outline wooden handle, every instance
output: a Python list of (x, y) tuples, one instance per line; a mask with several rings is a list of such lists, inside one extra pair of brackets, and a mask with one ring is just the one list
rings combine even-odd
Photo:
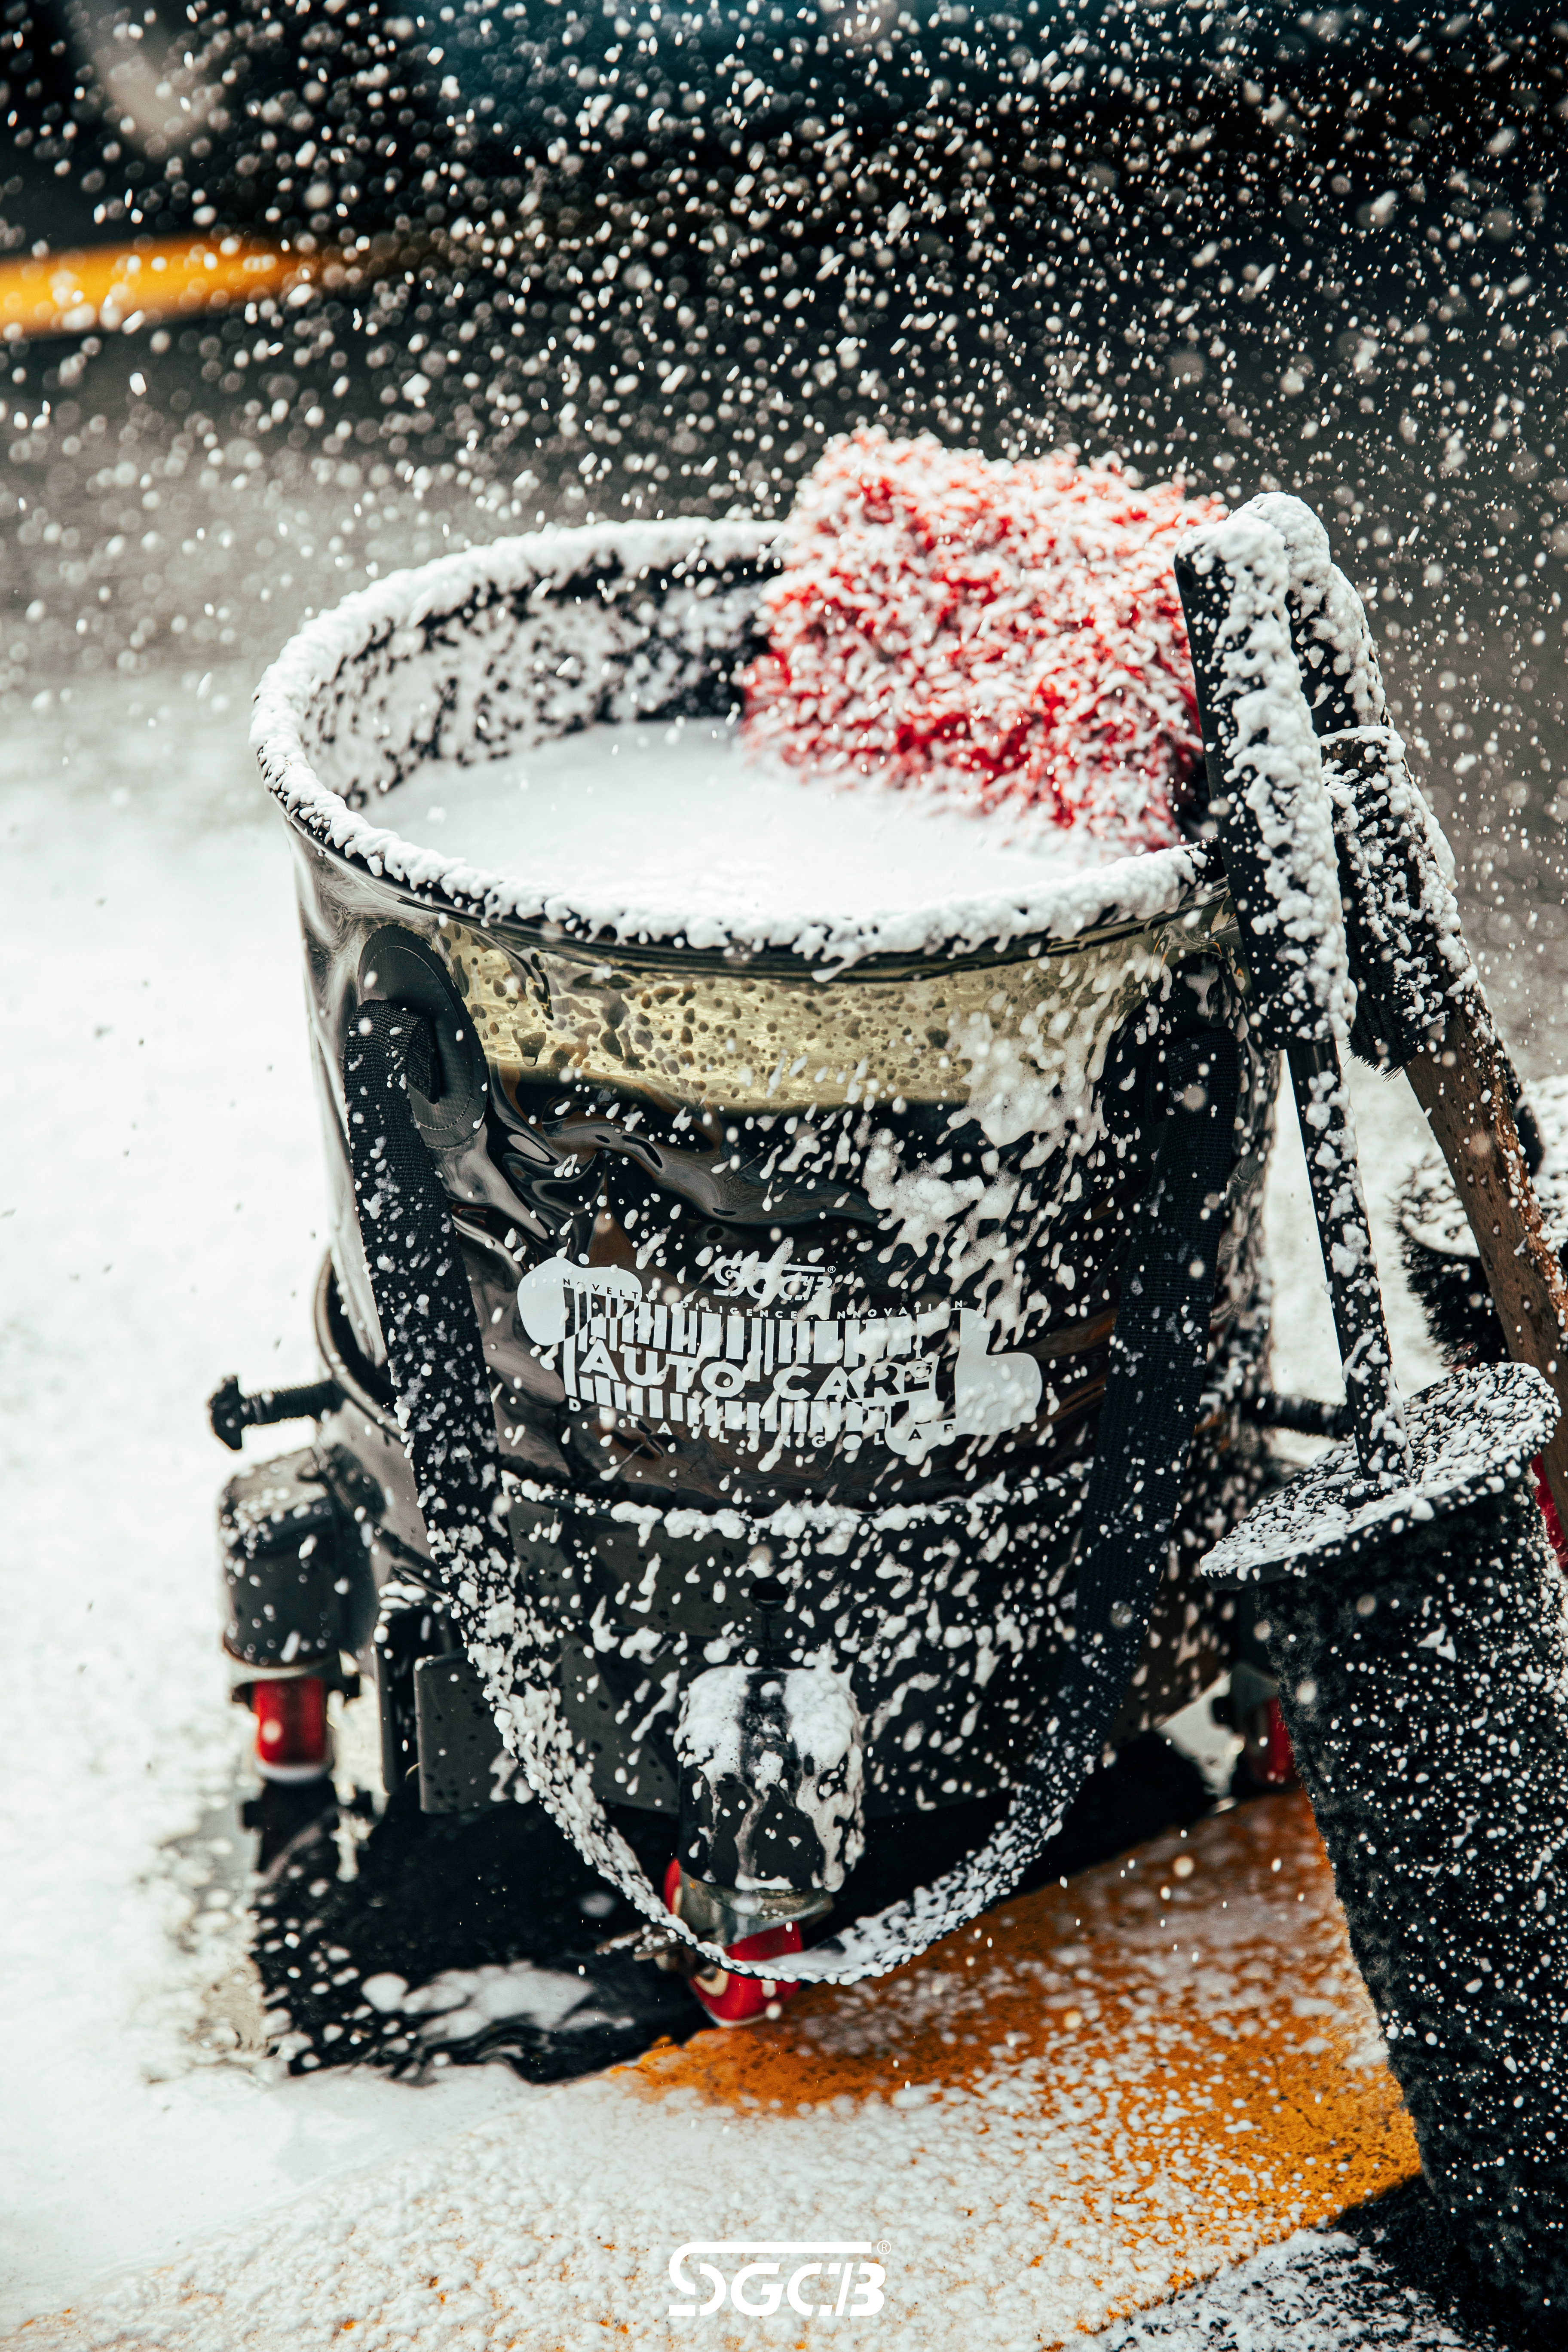
[(1540, 1206), (1529, 1176), (1506, 1087), (1502, 1052), (1484, 1010), (1471, 1002), (1449, 1014), (1440, 1045), (1422, 1051), (1405, 1065), (1406, 1074), (1447, 1161), (1475, 1236), (1483, 1269), (1510, 1355), (1543, 1373), (1565, 1412), (1542, 1459), (1561, 1526), (1568, 1530), (1568, 1292), (1556, 1253), (1546, 1237)]

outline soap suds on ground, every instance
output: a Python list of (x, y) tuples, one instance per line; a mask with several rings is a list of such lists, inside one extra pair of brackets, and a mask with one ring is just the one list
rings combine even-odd
[[(1415, 2157), (1306, 1808), (1299, 1798), (1248, 1806), (1144, 1847), (1136, 1864), (1110, 1864), (1015, 1903), (882, 1984), (809, 1990), (773, 2028), (663, 2047), (635, 2066), (558, 2086), (425, 2155), (333, 2185), (27, 2332), (43, 2352), (155, 2344), (159, 2352), (313, 2352), (342, 2336), (382, 2352), (414, 2336), (423, 2352), (494, 2344), (552, 2352), (608, 2331), (638, 2345), (670, 2342), (668, 2258), (685, 2242), (855, 2240), (885, 2246), (886, 2301), (874, 2340), (906, 2352), (937, 2352), (959, 2327), (977, 2347), (1059, 2345), (1408, 2177)], [(755, 2324), (731, 2311), (708, 2321), (703, 2340), (741, 2352)]]
[(6, 1801), (0, 1812), (0, 1956), (8, 2027), (0, 2053), (0, 2169), (5, 2176), (0, 2317), (66, 2303), (107, 2266), (164, 2259), (204, 2230), (249, 2215), (342, 2167), (380, 2160), (510, 2102), (510, 2078), (486, 2069), (422, 2096), (373, 2078), (275, 2084), (267, 2066), (201, 2063), (197, 2021), (235, 1992), (235, 1938), (206, 1913), (188, 1853), (171, 1850), (231, 1788), (247, 1720), (229, 1705), (219, 1651), (214, 1498), (235, 1463), (206, 1430), (205, 1397), (231, 1368), (255, 1385), (313, 1372), (308, 1314), (326, 1205), (298, 977), (298, 935), (286, 848), (245, 748), (244, 686), (219, 709), (165, 682), (138, 697), (117, 683), (38, 724), (12, 722), (0, 761), (0, 959), (8, 1048), (0, 1076), (0, 1488), (6, 1501), (2, 1580), (10, 1679), (0, 1727)]

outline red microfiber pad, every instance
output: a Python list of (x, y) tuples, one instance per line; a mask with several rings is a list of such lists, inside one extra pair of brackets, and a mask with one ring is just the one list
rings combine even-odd
[(1068, 453), (1013, 465), (944, 447), (930, 436), (899, 442), (874, 427), (836, 440), (803, 485), (789, 524), (784, 568), (763, 595), (770, 648), (747, 673), (746, 738), (752, 747), (820, 772), (940, 788), (981, 808), (1026, 812), (1131, 850), (1163, 846), (1177, 838), (1172, 800), (1202, 761), (1192, 669), (1172, 561), (1173, 543), (1186, 529), (1226, 511), (1216, 499), (1186, 497), (1179, 482), (1137, 488), (1117, 464), (1085, 465)]

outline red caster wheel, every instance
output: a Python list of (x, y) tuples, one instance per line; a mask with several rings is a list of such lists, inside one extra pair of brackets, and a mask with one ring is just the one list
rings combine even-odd
[(1246, 1769), (1255, 1786), (1274, 1791), (1294, 1786), (1297, 1775), (1292, 1747), (1278, 1698), (1273, 1696), (1249, 1711), (1241, 1727)]
[(321, 1675), (304, 1675), (259, 1678), (252, 1688), (250, 1703), (256, 1722), (256, 1765), (261, 1779), (276, 1783), (302, 1783), (322, 1780), (331, 1769), (331, 1745), (327, 1718), (327, 1684)]
[[(731, 1973), (721, 1968), (707, 1968), (689, 1979), (690, 1989), (710, 2019), (721, 2027), (741, 2026), (780, 2015), (782, 2004), (800, 1989), (797, 1982)], [(751, 1960), (768, 1959), (801, 1951), (803, 1941), (800, 1926), (793, 1921), (738, 1940), (725, 1948), (737, 1958)], [(679, 1916), (680, 1865), (673, 1859), (668, 1867), (663, 1891), (668, 1908)]]

